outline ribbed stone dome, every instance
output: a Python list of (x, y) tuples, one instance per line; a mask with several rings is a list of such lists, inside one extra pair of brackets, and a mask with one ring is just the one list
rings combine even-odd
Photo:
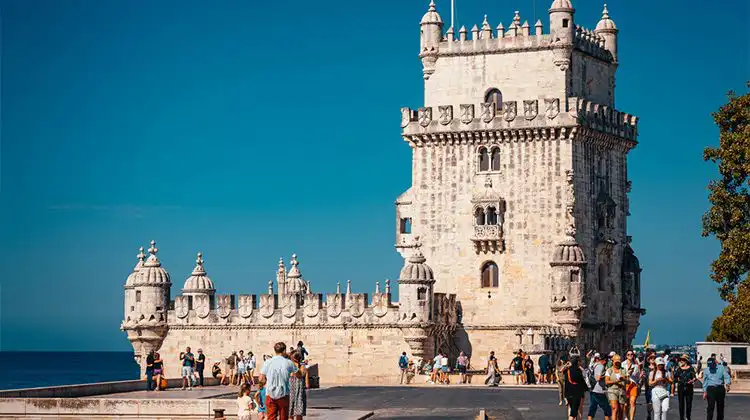
[(434, 0), (432, 0), (429, 5), (428, 11), (423, 17), (420, 24), (443, 24), (442, 20), (440, 16), (437, 12)]
[(186, 279), (182, 292), (186, 295), (205, 294), (215, 294), (215, 289), (213, 281), (208, 277), (203, 265), (202, 253), (198, 252), (196, 260), (196, 266), (191, 274), (191, 276)]
[(583, 251), (575, 239), (575, 230), (571, 227), (566, 233), (566, 238), (557, 244), (553, 252), (551, 264), (555, 265), (579, 265), (586, 264), (586, 260)]
[(610, 30), (617, 30), (615, 23), (610, 17), (608, 11), (606, 3), (604, 6), (602, 17), (595, 28), (595, 32)]
[(550, 10), (560, 9), (564, 9), (573, 10), (573, 6), (570, 0), (554, 0), (550, 8)]
[(426, 259), (418, 249), (412, 256), (407, 259), (407, 261), (401, 271), (399, 280), (409, 280), (434, 281), (434, 276), (432, 268), (425, 263)]
[(286, 292), (303, 293), (307, 293), (307, 284), (302, 277), (301, 273), (299, 269), (299, 263), (296, 254), (292, 254), (291, 267), (287, 275), (286, 284)]
[(158, 249), (154, 246), (156, 245), (155, 241), (151, 241), (151, 246), (148, 251), (150, 255), (143, 265), (143, 266), (139, 271), (134, 281), (135, 285), (160, 285), (171, 284), (170, 277), (167, 271), (162, 267), (160, 262), (156, 255)]
[(145, 258), (144, 248), (140, 246), (139, 253), (137, 256), (139, 262), (135, 266), (132, 273), (127, 277), (125, 285), (125, 289), (132, 289), (134, 286), (136, 278), (141, 268), (143, 267)]

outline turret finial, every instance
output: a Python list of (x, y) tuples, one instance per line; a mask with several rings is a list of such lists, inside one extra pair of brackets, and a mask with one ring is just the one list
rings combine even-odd
[(351, 294), (351, 280), (347, 280), (347, 284), (346, 293), (347, 295)]
[(142, 262), (145, 260), (144, 247), (141, 246), (139, 249), (139, 253), (137, 255), (138, 260), (141, 262)]
[(386, 279), (385, 282), (385, 292), (386, 294), (390, 294), (391, 292), (390, 279)]
[(609, 13), (608, 11), (607, 4), (605, 3), (603, 8), (602, 19), (610, 19)]
[(341, 292), (340, 281), (337, 281), (336, 292), (336, 294), (340, 294)]
[(309, 294), (313, 293), (311, 291), (311, 281), (307, 281), (307, 293)]
[(431, 0), (429, 6), (428, 10), (433, 12), (436, 11), (436, 5), (434, 1), (435, 0)]
[(268, 285), (268, 293), (269, 295), (273, 295), (273, 280), (269, 280)]
[(155, 240), (152, 240), (150, 243), (150, 247), (148, 250), (149, 254), (154, 255), (158, 252), (158, 248), (156, 248), (156, 244)]
[(201, 266), (201, 268), (204, 262), (204, 261), (202, 258), (202, 253), (198, 251), (196, 261), (196, 265)]
[(380, 293), (380, 290), (379, 281), (376, 281), (375, 293), (378, 294)]

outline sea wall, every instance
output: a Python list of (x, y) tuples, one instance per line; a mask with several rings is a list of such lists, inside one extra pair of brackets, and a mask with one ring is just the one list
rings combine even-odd
[[(130, 380), (128, 381), (118, 381), (70, 385), (6, 390), (0, 391), (0, 398), (76, 398), (126, 392), (146, 390), (146, 380)], [(181, 378), (178, 375), (168, 380), (169, 387), (177, 387), (181, 386)], [(213, 385), (218, 385), (218, 381), (213, 378), (205, 378), (204, 384), (208, 386)], [(4, 412), (0, 405), (0, 414)]]

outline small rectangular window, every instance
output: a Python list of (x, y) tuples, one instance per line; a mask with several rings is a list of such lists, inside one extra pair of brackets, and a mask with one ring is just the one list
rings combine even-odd
[(162, 310), (162, 307), (156, 307), (156, 311), (158, 312)]
[(405, 234), (410, 234), (411, 232), (411, 218), (401, 218), (400, 221), (400, 233)]
[(137, 302), (141, 302), (141, 291), (136, 291), (136, 297), (135, 295), (136, 301)]
[(747, 365), (747, 347), (731, 347), (731, 365)]
[(562, 26), (564, 28), (568, 28), (569, 22), (568, 24), (569, 20), (567, 19), (563, 19)]
[(418, 291), (418, 296), (417, 296), (420, 301), (426, 300), (426, 289), (422, 288), (419, 288)]

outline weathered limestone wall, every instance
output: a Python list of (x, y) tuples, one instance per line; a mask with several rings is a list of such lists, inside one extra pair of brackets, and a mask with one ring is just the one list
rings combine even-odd
[(570, 82), (572, 87), (568, 95), (583, 98), (599, 104), (610, 106), (614, 106), (615, 74), (616, 64), (608, 63), (577, 50), (574, 50), (572, 55), (571, 66), (569, 70), (571, 79)]
[(506, 52), (501, 54), (485, 54), (439, 57), (435, 65), (436, 71), (425, 83), (425, 106), (433, 106), (454, 104), (483, 102), (485, 93), (491, 88), (497, 88), (503, 93), (503, 101), (521, 100), (545, 97), (561, 97), (565, 90), (565, 74), (553, 62), (553, 54), (550, 49), (535, 51)]
[(397, 360), (402, 351), (410, 351), (399, 328), (245, 328), (234, 326), (210, 327), (172, 326), (159, 351), (164, 361), (169, 376), (179, 376), (180, 369), (179, 354), (188, 345), (194, 351), (201, 347), (207, 358), (206, 374), (210, 376), (210, 366), (217, 360), (223, 360), (234, 351), (244, 350), (253, 352), (258, 362), (258, 370), (262, 367), (263, 354), (272, 355), (274, 343), (281, 341), (290, 346), (295, 345), (299, 341), (303, 341), (310, 354), (311, 363), (318, 364), (321, 384), (378, 383), (393, 383), (398, 380)]

